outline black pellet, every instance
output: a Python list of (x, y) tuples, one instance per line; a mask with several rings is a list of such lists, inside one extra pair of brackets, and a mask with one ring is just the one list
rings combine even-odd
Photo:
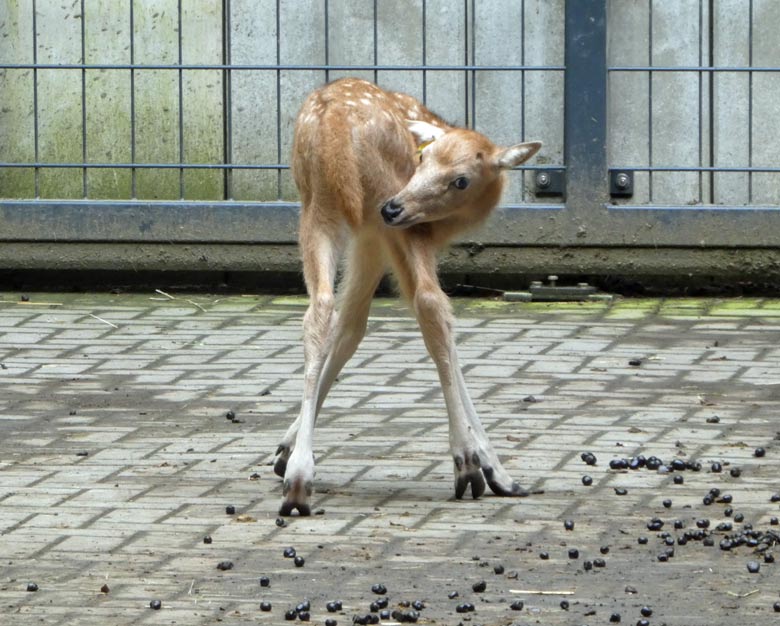
[(758, 573), (760, 570), (760, 562), (750, 560), (747, 564), (747, 568), (748, 572), (753, 573)]
[(272, 610), (272, 605), (270, 602), (264, 601), (260, 603), (260, 610), (266, 612), (268, 612)]
[(371, 590), (374, 593), (380, 595), (384, 595), (387, 593), (387, 589), (385, 585), (380, 583), (379, 583), (372, 585)]
[(26, 588), (27, 592), (36, 592), (40, 589), (39, 588), (37, 584), (33, 582), (29, 582), (31, 583), (28, 583)]
[(472, 585), (472, 590), (475, 592), (480, 593), (485, 591), (486, 589), (486, 581), (482, 580)]
[(227, 571), (233, 569), (234, 565), (233, 562), (229, 561), (223, 561), (219, 563), (218, 563), (216, 567), (218, 569), (222, 571)]
[(581, 481), (584, 486), (591, 486), (593, 482), (593, 478), (592, 477), (588, 475), (584, 475), (583, 477), (582, 475)]
[(292, 547), (286, 547), (283, 552), (283, 556), (286, 558), (294, 558), (296, 555), (296, 550)]
[(515, 611), (519, 611), (523, 610), (524, 606), (524, 602), (520, 600), (516, 600), (510, 604), (510, 609)]
[(640, 610), (640, 614), (644, 617), (648, 617), (652, 616), (653, 612), (651, 608), (646, 606), (643, 606)]
[(565, 520), (564, 522), (564, 526), (565, 530), (570, 531), (574, 529), (575, 524), (573, 520)]
[(156, 610), (160, 610), (162, 605), (161, 601), (157, 599), (151, 600), (149, 605), (151, 609)]
[(235, 514), (236, 511), (235, 506), (231, 505), (227, 505), (225, 509), (225, 511), (227, 515), (231, 515)]
[(609, 619), (610, 623), (617, 623), (621, 622), (621, 615), (618, 613), (612, 613)]
[(304, 566), (305, 562), (304, 558), (300, 556), (296, 556), (294, 559), (294, 565), (299, 568)]
[(269, 587), (270, 585), (270, 579), (266, 576), (262, 576), (259, 580), (261, 587)]
[(759, 447), (754, 450), (754, 456), (760, 458), (765, 456), (766, 452), (764, 448), (763, 447)]
[(568, 551), (568, 555), (569, 559), (575, 559), (579, 558), (579, 550), (575, 548), (570, 548)]

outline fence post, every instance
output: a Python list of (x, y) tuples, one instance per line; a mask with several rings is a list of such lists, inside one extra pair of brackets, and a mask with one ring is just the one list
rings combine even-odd
[[(567, 170), (566, 183), (567, 206), (572, 211), (575, 222), (581, 224), (584, 212), (605, 204), (608, 198), (606, 140), (607, 135), (606, 116), (607, 111), (606, 0), (566, 0), (565, 19), (564, 153)], [(580, 230), (579, 237), (585, 232)]]

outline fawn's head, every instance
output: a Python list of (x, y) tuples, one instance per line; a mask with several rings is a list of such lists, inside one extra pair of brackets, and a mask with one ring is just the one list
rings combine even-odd
[(503, 185), (503, 171), (514, 167), (528, 160), (540, 149), (542, 144), (534, 141), (507, 147), (496, 146), (482, 134), (471, 130), (458, 128), (445, 129), (423, 122), (409, 122), (409, 128), (419, 145), (423, 146), (419, 153), (420, 160), (414, 174), (405, 187), (382, 206), (381, 215), (388, 226), (403, 228), (425, 222), (433, 222), (455, 217), (476, 222), (483, 218), (498, 203)]

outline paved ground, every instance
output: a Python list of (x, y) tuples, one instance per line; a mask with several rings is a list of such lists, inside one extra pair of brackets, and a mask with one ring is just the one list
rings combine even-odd
[[(369, 612), (373, 583), (385, 583), (391, 611), (404, 601), (424, 600), (419, 624), (608, 624), (614, 612), (627, 624), (637, 624), (642, 606), (651, 607), (650, 625), (779, 624), (779, 565), (763, 561), (772, 551), (780, 505), (770, 497), (780, 490), (780, 302), (761, 300), (633, 300), (583, 305), (504, 304), (485, 301), (457, 301), (460, 352), (474, 399), (508, 470), (538, 493), (521, 500), (454, 501), (442, 397), (414, 323), (391, 301), (378, 301), (372, 316), (370, 334), (334, 389), (317, 429), (317, 515), (275, 524), (281, 486), (270, 465), (277, 441), (298, 408), (302, 355), (299, 340), (304, 301), (296, 298), (30, 294), (28, 303), (11, 293), (0, 294), (0, 621), (4, 624), (283, 624), (285, 611), (309, 598), (312, 624), (335, 618), (341, 625)], [(610, 459), (641, 455), (701, 462), (701, 471), (610, 470)], [(743, 529), (751, 523), (760, 545), (719, 549), (720, 540)], [(679, 539), (705, 518), (710, 527), (680, 546)], [(301, 568), (281, 554), (290, 545), (306, 560)], [(676, 546), (666, 563), (657, 558), (667, 551), (664, 532)], [(342, 599), (342, 612), (326, 613), (327, 601)], [(723, 491), (712, 505), (702, 502), (712, 487)], [(580, 455), (588, 450), (597, 456), (596, 466), (585, 465)], [(665, 522), (662, 531), (647, 530), (654, 516)], [(457, 605), (472, 602), (476, 611), (458, 614)], [(758, 574), (747, 571), (749, 560), (760, 564)], [(724, 521), (734, 524), (731, 532), (715, 528)], [(261, 600), (273, 604), (270, 612), (260, 611)], [(484, 579), (485, 592), (471, 589)]]

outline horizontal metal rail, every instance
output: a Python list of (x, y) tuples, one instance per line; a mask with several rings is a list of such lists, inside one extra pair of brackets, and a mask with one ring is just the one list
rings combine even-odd
[(611, 165), (610, 170), (622, 170), (638, 172), (684, 172), (696, 173), (700, 172), (727, 173), (780, 173), (780, 167), (771, 167), (709, 166), (635, 166), (631, 165), (617, 166)]
[(607, 72), (687, 72), (710, 73), (730, 72), (731, 73), (765, 73), (780, 72), (780, 66), (724, 66), (720, 67), (712, 66), (612, 66), (607, 68)]
[(184, 71), (196, 70), (261, 71), (445, 71), (449, 72), (456, 71), (517, 71), (521, 72), (538, 71), (565, 71), (565, 66), (491, 65), (349, 65), (315, 64), (147, 64), (128, 63), (124, 64), (95, 64), (73, 63), (63, 64), (21, 63), (13, 64), (0, 62), (0, 69), (69, 70), (161, 70)]
[[(0, 168), (57, 169), (189, 169), (212, 170), (289, 170), (290, 166), (286, 164), (234, 164), (226, 163), (222, 164), (184, 163), (100, 163), (54, 162), (50, 163), (44, 162), (24, 162), (20, 163), (6, 162), (0, 162)], [(565, 170), (566, 166), (534, 165), (529, 164), (511, 168), (518, 171), (535, 170)]]

